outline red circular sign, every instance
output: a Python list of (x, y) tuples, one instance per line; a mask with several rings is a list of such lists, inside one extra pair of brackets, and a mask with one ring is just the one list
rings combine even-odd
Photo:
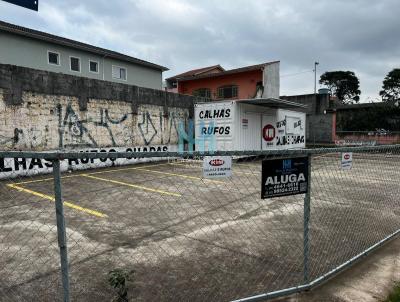
[(220, 159), (216, 159), (209, 161), (209, 164), (212, 166), (220, 166), (224, 164), (224, 160)]
[(272, 141), (275, 137), (275, 127), (273, 125), (269, 124), (268, 124), (263, 127), (263, 136), (264, 140), (268, 142)]
[(348, 160), (349, 158), (350, 160), (350, 155), (349, 154), (345, 154), (344, 157), (344, 159)]

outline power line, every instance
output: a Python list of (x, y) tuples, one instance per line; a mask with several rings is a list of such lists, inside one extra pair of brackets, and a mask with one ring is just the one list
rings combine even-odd
[(296, 72), (298, 73), (288, 74), (282, 75), (279, 77), (283, 78), (281, 77), (286, 77), (293, 76), (306, 73), (314, 72), (314, 70), (305, 70), (307, 71)]

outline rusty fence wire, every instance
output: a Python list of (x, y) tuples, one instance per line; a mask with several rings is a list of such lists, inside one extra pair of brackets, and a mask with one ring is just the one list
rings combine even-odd
[[(0, 152), (0, 301), (256, 301), (260, 301), (309, 289), (337, 273), (396, 235), (400, 228), (400, 145), (345, 148), (250, 152), (222, 152), (211, 154), (233, 156), (232, 176), (225, 178), (203, 178), (203, 153), (142, 153)], [(294, 156), (308, 156), (311, 168), (309, 193), (261, 200), (262, 161), (275, 158), (287, 158)], [(354, 152), (352, 169), (342, 169), (341, 160), (342, 152)], [(125, 158), (136, 160), (135, 164), (123, 165)]]

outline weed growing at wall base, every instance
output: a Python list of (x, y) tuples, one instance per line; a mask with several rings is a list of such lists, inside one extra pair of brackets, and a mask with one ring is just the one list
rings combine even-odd
[(133, 276), (135, 272), (134, 270), (129, 271), (122, 269), (115, 269), (109, 272), (108, 282), (116, 291), (117, 296), (111, 301), (116, 302), (127, 302), (129, 301), (128, 294), (128, 282), (133, 280)]

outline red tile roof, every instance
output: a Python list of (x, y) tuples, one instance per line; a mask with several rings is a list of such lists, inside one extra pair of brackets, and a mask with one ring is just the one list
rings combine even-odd
[(217, 68), (221, 70), (221, 72), (226, 70), (221, 66), (219, 65), (214, 65), (212, 66), (211, 66), (195, 69), (179, 74), (166, 79), (166, 80), (170, 80), (179, 78), (192, 77), (197, 76), (201, 74), (203, 74), (209, 71)]

